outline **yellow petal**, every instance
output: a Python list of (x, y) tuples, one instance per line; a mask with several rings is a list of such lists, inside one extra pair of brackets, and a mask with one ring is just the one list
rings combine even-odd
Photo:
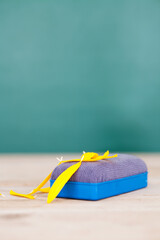
[(116, 153), (115, 155), (111, 156), (107, 156), (106, 159), (110, 158), (114, 158), (118, 156)]
[(55, 181), (50, 190), (48, 196), (47, 203), (51, 203), (56, 197), (62, 189), (64, 186), (75, 172), (76, 172), (81, 165), (81, 161), (73, 165), (68, 168), (63, 172), (59, 176)]
[(47, 188), (43, 188), (38, 191), (45, 193), (49, 193), (50, 187), (45, 187)]
[(33, 192), (29, 193), (29, 195), (31, 195), (35, 193), (41, 189), (48, 181), (50, 178), (52, 174), (52, 171), (42, 182), (38, 187), (31, 191)]
[(74, 159), (70, 160), (64, 160), (59, 163), (59, 165), (63, 163), (70, 162), (78, 162), (82, 159)]
[(22, 197), (31, 199), (35, 199), (35, 197), (28, 194), (23, 194), (17, 193), (11, 190), (10, 193), (12, 195)]
[(102, 157), (105, 158), (107, 158), (109, 154), (109, 151), (106, 151), (103, 155)]
[(5, 195), (1, 193), (0, 192), (0, 196), (5, 197)]

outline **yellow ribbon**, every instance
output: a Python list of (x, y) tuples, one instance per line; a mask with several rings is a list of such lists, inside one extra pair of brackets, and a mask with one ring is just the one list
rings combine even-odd
[(23, 194), (17, 193), (11, 190), (10, 193), (11, 195), (33, 199), (36, 197), (32, 195), (39, 191), (42, 192), (48, 193), (48, 196), (47, 203), (51, 203), (57, 196), (64, 186), (75, 172), (78, 170), (81, 165), (82, 161), (92, 162), (111, 158), (117, 157), (117, 154), (113, 155), (114, 156), (109, 156), (109, 151), (107, 151), (101, 156), (96, 153), (93, 152), (83, 153), (81, 159), (75, 159), (63, 161), (60, 161), (59, 165), (66, 162), (77, 162), (77, 163), (69, 167), (59, 175), (59, 176), (55, 181), (51, 188), (42, 188), (48, 181), (51, 177), (52, 172), (48, 175), (38, 187), (34, 189), (28, 194)]

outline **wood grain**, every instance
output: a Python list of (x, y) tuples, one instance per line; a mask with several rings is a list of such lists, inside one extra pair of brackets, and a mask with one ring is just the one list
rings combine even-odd
[[(42, 181), (57, 164), (56, 157), (60, 157), (57, 153), (56, 155), (0, 155), (0, 192), (5, 194), (5, 198), (0, 197), (0, 239), (7, 240), (49, 239), (92, 240), (102, 239), (115, 240), (115, 239), (124, 240), (160, 240), (160, 154), (138, 154), (147, 164), (149, 171), (149, 184), (147, 188), (129, 193), (98, 201), (86, 201), (66, 199), (57, 199), (51, 204), (46, 204), (47, 194), (37, 194), (37, 198), (34, 200), (20, 198), (9, 195), (9, 189), (23, 193), (28, 193)], [(64, 159), (70, 159), (78, 155), (64, 155)]]

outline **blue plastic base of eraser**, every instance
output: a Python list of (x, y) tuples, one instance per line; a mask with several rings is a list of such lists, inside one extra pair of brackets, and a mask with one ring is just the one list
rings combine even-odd
[[(147, 186), (147, 178), (148, 172), (144, 172), (146, 173), (143, 173), (131, 176), (113, 180), (99, 183), (93, 183), (73, 182), (67, 182), (66, 184), (58, 195), (58, 197), (63, 198), (69, 198), (87, 200), (98, 200), (125, 193), (143, 188)], [(50, 187), (52, 186), (55, 180), (50, 180)]]

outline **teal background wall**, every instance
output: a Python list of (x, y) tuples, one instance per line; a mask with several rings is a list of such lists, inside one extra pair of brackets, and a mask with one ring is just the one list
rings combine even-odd
[(104, 151), (108, 149), (112, 151), (160, 151), (160, 0), (137, 0), (133, 1), (123, 0), (92, 0), (84, 1), (70, 0), (66, 1), (56, 0), (31, 0), (27, 1), (9, 0), (0, 0), (0, 153), (25, 152), (63, 152), (94, 151)]

